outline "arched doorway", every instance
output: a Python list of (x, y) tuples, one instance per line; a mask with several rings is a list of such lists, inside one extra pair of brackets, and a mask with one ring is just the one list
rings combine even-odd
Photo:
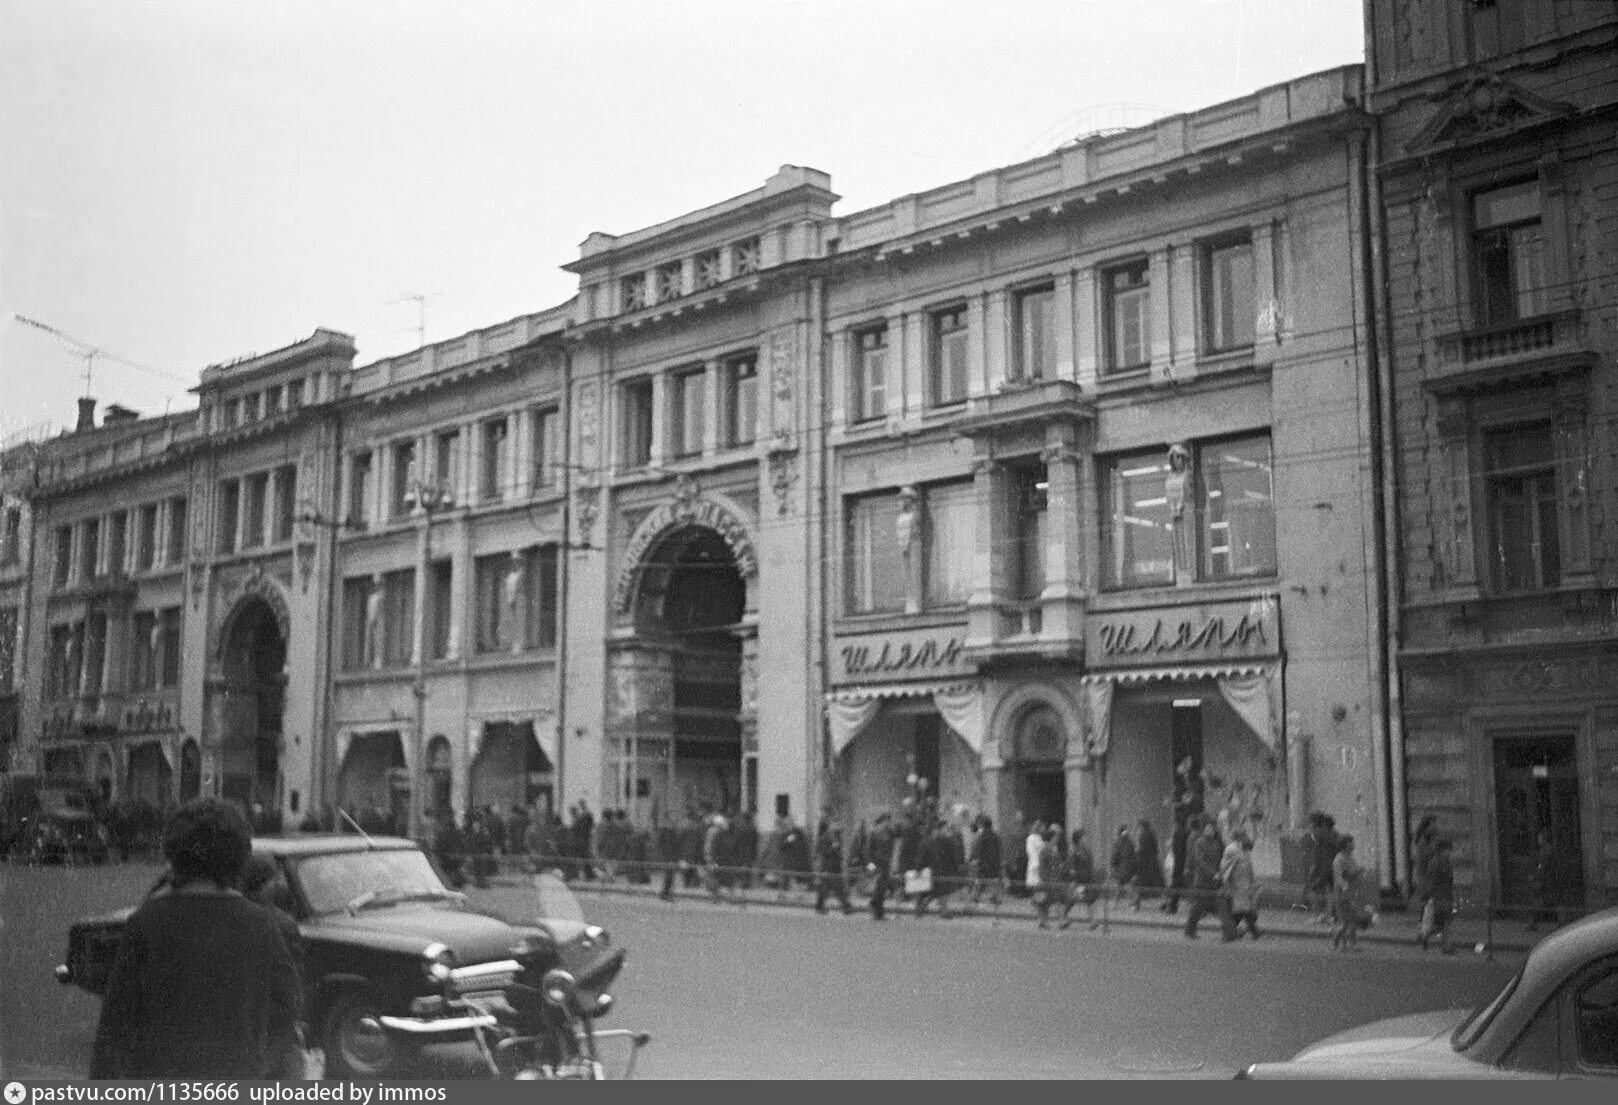
[[(401, 736), (396, 730), (354, 735), (350, 742), (339, 771), (338, 784), (338, 803), (366, 832), (403, 833), (407, 832), (410, 813), (409, 779)], [(346, 821), (341, 823), (339, 830), (352, 830)]]
[(270, 603), (258, 595), (244, 600), (234, 612), (228, 624), (222, 660), (224, 681), (220, 739), (220, 796), (239, 801), (247, 809), (261, 802), (267, 809), (278, 809), (281, 789), (280, 757), (286, 681), (285, 670), (287, 644)]
[(426, 764), (427, 777), (424, 814), (429, 823), (435, 823), (441, 815), (452, 810), (453, 797), (453, 755), (448, 739), (442, 735), (435, 735), (428, 744)]
[(182, 746), (180, 757), (180, 789), (179, 798), (182, 803), (199, 797), (201, 789), (201, 758), (197, 743), (193, 740), (186, 740)]
[(1017, 807), (1026, 819), (1060, 824), (1067, 820), (1067, 791), (1064, 765), (1067, 737), (1061, 715), (1048, 704), (1040, 703), (1028, 706), (1017, 720), (1014, 732), (1016, 793)]
[(637, 820), (655, 813), (665, 819), (680, 817), (688, 807), (735, 811), (753, 803), (754, 796), (746, 792), (742, 724), (742, 663), (747, 586), (731, 547), (720, 533), (704, 525), (686, 524), (671, 531), (647, 551), (634, 610), (637, 644), (655, 654), (659, 693), (667, 697), (656, 709), (641, 713), (619, 743), (620, 765), (616, 793)]

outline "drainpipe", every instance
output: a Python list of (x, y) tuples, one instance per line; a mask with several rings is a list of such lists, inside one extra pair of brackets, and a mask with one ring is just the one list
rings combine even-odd
[(337, 649), (336, 641), (342, 622), (338, 545), (343, 526), (343, 458), (344, 414), (340, 400), (334, 410), (332, 423), (331, 476), (328, 485), (332, 490), (333, 520), (323, 523), (315, 522), (322, 531), (322, 558), (326, 573), (326, 632), (318, 668), (324, 689), (316, 731), (320, 744), (311, 758), (314, 777), (311, 792), (322, 815), (329, 806), (335, 819), (337, 765), (335, 755), (335, 735), (332, 724), (334, 692), (334, 659)]
[(809, 580), (809, 633), (805, 648), (806, 684), (809, 691), (806, 730), (813, 793), (806, 814), (819, 812), (830, 796), (830, 765), (827, 758), (824, 694), (826, 687), (830, 646), (826, 630), (827, 575), (829, 555), (816, 555), (817, 537), (822, 551), (828, 553), (826, 535), (833, 514), (823, 507), (817, 512), (815, 506), (826, 485), (826, 435), (831, 413), (827, 406), (826, 359), (825, 276), (813, 275), (809, 281), (810, 322), (805, 412), (815, 412), (804, 431), (804, 450), (812, 455), (804, 468), (804, 539), (805, 563), (817, 565)]
[(569, 582), (574, 548), (571, 525), (571, 500), (573, 492), (572, 423), (573, 404), (571, 351), (563, 346), (563, 411), (560, 419), (563, 436), (561, 452), (563, 491), (561, 510), (562, 553), (558, 581), (558, 620), (554, 674), (556, 682), (554, 698), (555, 705), (557, 762), (555, 766), (556, 786), (552, 812), (565, 811), (567, 716), (567, 688), (569, 601)]

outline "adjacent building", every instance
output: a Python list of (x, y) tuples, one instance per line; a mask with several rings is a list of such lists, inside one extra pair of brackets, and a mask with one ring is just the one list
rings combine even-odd
[(1565, 906), (1612, 902), (1618, 894), (1618, 396), (1615, 236), (1618, 232), (1618, 17), (1612, 5), (1518, 0), (1459, 3), (1377, 0), (1367, 7), (1371, 94), (1380, 145), (1376, 185), (1381, 195), (1381, 408), (1393, 518), (1387, 563), (1394, 572), (1403, 729), (1392, 764), (1394, 792), (1409, 803), (1409, 825), (1430, 813), (1456, 845), (1457, 880), (1465, 897), (1523, 904), (1532, 901), (1539, 850), (1549, 845), (1552, 896)]

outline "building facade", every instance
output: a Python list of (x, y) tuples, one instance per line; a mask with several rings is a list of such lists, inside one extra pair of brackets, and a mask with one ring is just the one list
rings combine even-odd
[(1261, 870), (1281, 874), (1284, 837), (1314, 808), (1332, 813), (1389, 881), (1394, 871), (1380, 618), (1366, 269), (1368, 120), (1358, 66), (1331, 70), (841, 217), (826, 173), (785, 165), (757, 189), (629, 234), (590, 234), (573, 263), (579, 293), (558, 307), (354, 369), (349, 339), (326, 330), (284, 350), (204, 371), (196, 414), (96, 428), (55, 441), (30, 506), (35, 587), (20, 631), (43, 678), (36, 707), (23, 706), (20, 764), (92, 775), (112, 756), (112, 794), (225, 794), (299, 820), (345, 808), (417, 833), (439, 811), (523, 804), (556, 811), (578, 799), (664, 824), (703, 807), (856, 821), (928, 792), (947, 808), (1086, 826), (1096, 838), (1145, 817), (1166, 837), (1175, 809), (1224, 807), (1256, 833)]
[(1611, 5), (1513, 0), (1465, 3), (1375, 0), (1367, 29), (1384, 229), (1377, 243), (1385, 289), (1381, 409), (1398, 540), (1387, 560), (1396, 573), (1403, 730), (1394, 764), (1396, 792), (1407, 797), (1411, 824), (1429, 813), (1456, 843), (1457, 880), (1468, 897), (1524, 904), (1532, 900), (1540, 833), (1555, 854), (1551, 892), (1560, 904), (1582, 906), (1618, 900), (1618, 449), (1614, 237), (1618, 232), (1618, 17)]

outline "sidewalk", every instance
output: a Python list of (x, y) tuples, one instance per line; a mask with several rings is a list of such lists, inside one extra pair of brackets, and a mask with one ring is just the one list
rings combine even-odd
[[(1524, 953), (1550, 930), (1527, 931), (1523, 922), (1494, 919), (1492, 924), (1483, 916), (1464, 914), (1451, 918), (1451, 939), (1456, 953)], [(1317, 911), (1302, 909), (1292, 887), (1269, 886), (1262, 889), (1259, 931), (1294, 938), (1316, 938), (1328, 948), (1334, 927), (1316, 921)], [(755, 885), (745, 890), (728, 890), (718, 899), (704, 889), (677, 885), (674, 890), (676, 900), (710, 904), (716, 908), (771, 907), (813, 909), (814, 893), (799, 886), (788, 890)], [(1097, 902), (1098, 917), (1104, 915), (1108, 927), (1143, 927), (1167, 930), (1183, 928), (1189, 904), (1182, 900), (1178, 914), (1163, 914), (1160, 900), (1145, 900), (1136, 912), (1127, 903), (1103, 899)], [(958, 892), (951, 901), (954, 915), (1035, 926), (1035, 911), (1027, 897), (1003, 895), (997, 907), (986, 900), (973, 904)], [(1372, 926), (1359, 932), (1358, 941), (1415, 947), (1420, 910), (1378, 912)], [(605, 894), (656, 899), (660, 885), (659, 875), (656, 882), (638, 884), (621, 879), (571, 880), (569, 886), (580, 894)], [(912, 920), (910, 903), (895, 897), (888, 900), (888, 916)], [(1201, 938), (1219, 940), (1218, 916), (1208, 915), (1200, 925)], [(856, 913), (868, 913), (864, 895), (854, 895)], [(503, 871), (492, 880), (497, 885), (521, 877)], [(1085, 925), (1081, 908), (1074, 910), (1075, 925)], [(937, 923), (936, 905), (929, 908), (928, 920)], [(837, 913), (841, 906), (833, 897), (827, 908)]]

